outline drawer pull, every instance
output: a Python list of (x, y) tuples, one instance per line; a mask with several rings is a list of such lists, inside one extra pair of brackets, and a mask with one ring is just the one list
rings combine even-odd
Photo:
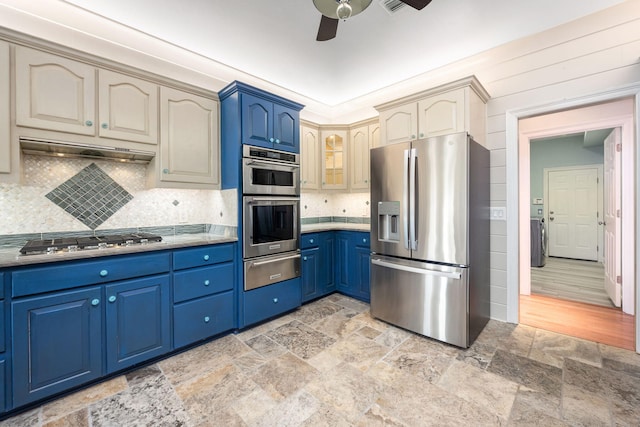
[(207, 261), (211, 258), (210, 257), (207, 253), (207, 255), (204, 255), (203, 258), (206, 262)]
[(116, 296), (113, 296), (113, 295), (109, 297), (108, 300), (111, 304), (112, 303), (116, 301)]
[(312, 245), (314, 243), (314, 239), (310, 239), (309, 241)]
[(92, 306), (96, 306), (99, 305), (100, 301), (100, 300), (96, 298), (92, 300), (91, 303)]
[(210, 284), (210, 279), (209, 281), (208, 279), (204, 281), (204, 285), (207, 286), (211, 285)]
[(108, 275), (108, 271), (106, 269), (99, 271), (99, 275), (102, 277), (106, 277)]
[(307, 257), (305, 255), (303, 258), (304, 261), (307, 261)]
[(366, 237), (365, 239), (364, 237), (362, 240), (363, 243), (366, 243), (367, 241)]
[(276, 303), (278, 303), (278, 298), (273, 298), (273, 302)]
[(209, 316), (205, 316), (204, 318), (204, 322), (207, 323), (211, 322), (210, 321), (210, 317)]

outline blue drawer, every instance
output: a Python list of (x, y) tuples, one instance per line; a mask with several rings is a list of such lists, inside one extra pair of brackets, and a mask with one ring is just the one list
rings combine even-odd
[(12, 297), (17, 297), (77, 287), (145, 276), (168, 272), (170, 268), (170, 253), (166, 252), (101, 258), (97, 260), (74, 262), (61, 262), (42, 267), (36, 267), (14, 271), (12, 275)]
[(174, 273), (174, 303), (180, 302), (233, 289), (234, 285), (234, 263), (226, 263), (213, 266), (180, 271)]
[(319, 243), (319, 235), (316, 233), (310, 233), (306, 234), (301, 235), (301, 249), (306, 249), (310, 248), (317, 247)]
[(364, 232), (353, 232), (351, 236), (350, 237), (353, 243), (357, 246), (369, 248), (370, 246), (370, 233)]
[(222, 294), (206, 297), (175, 305), (173, 310), (174, 318), (174, 348), (179, 348), (230, 330), (234, 328), (234, 303), (233, 292), (227, 292)]
[(232, 261), (234, 258), (235, 249), (235, 244), (218, 244), (220, 245), (215, 245), (192, 248), (175, 251), (173, 255), (174, 270), (184, 269), (188, 268), (206, 266), (224, 262)]
[(244, 292), (244, 326), (250, 325), (286, 312), (300, 306), (302, 301), (301, 292), (301, 282), (300, 278), (296, 278)]

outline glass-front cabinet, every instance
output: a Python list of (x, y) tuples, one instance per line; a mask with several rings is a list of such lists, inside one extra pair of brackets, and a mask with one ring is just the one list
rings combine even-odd
[(322, 161), (322, 189), (347, 189), (347, 149), (348, 138), (346, 129), (329, 129), (321, 131)]

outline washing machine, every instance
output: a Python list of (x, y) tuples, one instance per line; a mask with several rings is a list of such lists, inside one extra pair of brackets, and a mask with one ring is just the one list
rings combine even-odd
[(546, 238), (544, 218), (531, 218), (531, 267), (542, 267), (545, 265), (546, 255)]

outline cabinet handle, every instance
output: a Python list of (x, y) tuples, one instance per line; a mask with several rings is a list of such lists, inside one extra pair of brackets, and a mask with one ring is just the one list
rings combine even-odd
[(425, 134), (421, 133), (419, 134), (420, 138), (423, 138), (425, 136), (423, 135)]
[(276, 144), (279, 144), (280, 142), (280, 140), (276, 138), (275, 141)]
[(278, 298), (273, 298), (273, 302), (276, 303), (278, 303)]
[(206, 262), (207, 261), (211, 258), (210, 257), (207, 253), (207, 255), (204, 255), (203, 258)]
[(91, 301), (91, 305), (94, 306), (95, 306), (99, 305), (100, 301), (100, 300), (96, 298)]
[(162, 170), (163, 174), (168, 174), (169, 172), (169, 170), (165, 168), (165, 169)]
[(107, 129), (108, 128), (108, 124), (106, 123), (102, 123), (101, 127), (104, 129)]
[(367, 181), (365, 178), (364, 183), (368, 183), (368, 179)]
[(102, 277), (106, 277), (108, 274), (108, 270), (104, 269), (100, 271), (99, 274)]
[(269, 138), (269, 140), (272, 144), (274, 142), (274, 138)]
[(307, 261), (307, 257), (306, 256), (302, 258), (304, 259), (302, 260)]
[(91, 126), (93, 125), (93, 122), (89, 120), (88, 119), (85, 123), (85, 125), (90, 127)]
[(207, 286), (211, 285), (210, 284), (210, 279), (209, 281), (208, 279), (204, 281), (204, 285)]
[(365, 239), (364, 237), (362, 240), (363, 243), (366, 243), (367, 241), (366, 237)]
[(204, 318), (204, 322), (207, 323), (209, 323), (210, 319), (210, 318), (209, 316), (205, 316)]
[(411, 139), (415, 139), (415, 134), (412, 134), (411, 137)]
[(312, 245), (314, 243), (314, 239), (310, 239), (309, 241)]
[(111, 304), (112, 303), (116, 301), (116, 296), (113, 296), (113, 295), (109, 297), (108, 300)]

